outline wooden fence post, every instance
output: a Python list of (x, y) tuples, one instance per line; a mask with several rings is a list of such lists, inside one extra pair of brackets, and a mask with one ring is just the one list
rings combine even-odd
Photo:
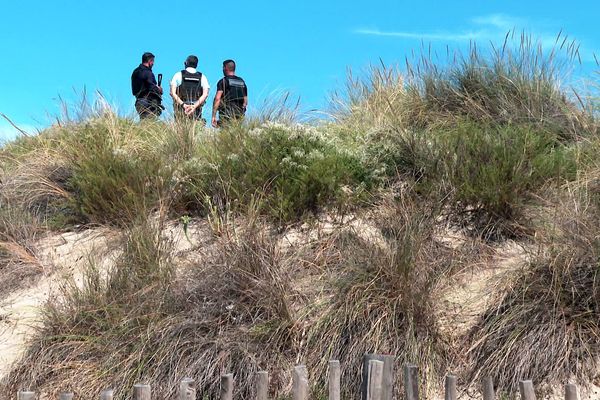
[(383, 384), (383, 377), (384, 363), (383, 361), (371, 360), (369, 363), (369, 371), (367, 391), (367, 400), (382, 400)]
[(337, 360), (329, 360), (329, 377), (328, 375), (329, 382), (329, 400), (340, 400), (341, 384), (341, 371), (340, 362)]
[(407, 364), (404, 369), (404, 378), (405, 400), (419, 400), (419, 385), (418, 368), (416, 365)]
[(233, 398), (233, 374), (229, 373), (221, 376), (221, 394), (220, 399), (223, 400), (232, 400)]
[(382, 387), (382, 400), (392, 400), (394, 397), (395, 371), (395, 367), (396, 357), (392, 355), (384, 355), (383, 358), (384, 365)]
[(580, 399), (577, 386), (574, 384), (566, 384), (565, 387), (565, 400), (578, 400)]
[(72, 393), (61, 393), (59, 397), (60, 400), (73, 400), (74, 394)]
[(487, 377), (485, 378), (484, 378), (482, 383), (483, 389), (483, 400), (495, 400), (495, 394), (493, 381), (492, 377)]
[(144, 384), (135, 384), (133, 390), (134, 388), (133, 400), (151, 400), (151, 389), (150, 385)]
[(113, 400), (114, 391), (112, 389), (108, 389), (101, 392), (100, 396), (100, 400)]
[(536, 398), (533, 384), (531, 380), (524, 380), (519, 382), (519, 386), (521, 397), (522, 400), (536, 400)]
[(185, 378), (180, 382), (179, 391), (179, 395), (178, 400), (196, 400), (196, 395), (195, 380), (191, 378)]
[(375, 360), (384, 362), (384, 366), (382, 388), (382, 400), (391, 400), (394, 398), (395, 368), (395, 356), (391, 355), (369, 354), (365, 354), (363, 357), (363, 364), (361, 390), (361, 399), (366, 400), (367, 396), (368, 376), (369, 366), (370, 360)]
[(17, 395), (18, 400), (35, 400), (35, 392), (27, 391), (19, 391)]
[(446, 376), (445, 383), (445, 400), (457, 400), (457, 377), (451, 374)]
[(308, 400), (309, 393), (308, 372), (306, 366), (302, 365), (299, 365), (294, 368), (293, 377), (293, 400)]
[(259, 400), (268, 400), (269, 382), (269, 375), (267, 371), (259, 371), (256, 375), (257, 380), (256, 399)]

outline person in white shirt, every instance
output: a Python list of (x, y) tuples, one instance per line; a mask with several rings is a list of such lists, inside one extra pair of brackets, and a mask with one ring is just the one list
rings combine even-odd
[(175, 118), (182, 118), (186, 116), (197, 120), (202, 120), (202, 108), (209, 94), (210, 86), (205, 75), (197, 71), (198, 61), (198, 57), (190, 54), (184, 63), (185, 69), (176, 73), (171, 80), (170, 89), (171, 96), (174, 102)]

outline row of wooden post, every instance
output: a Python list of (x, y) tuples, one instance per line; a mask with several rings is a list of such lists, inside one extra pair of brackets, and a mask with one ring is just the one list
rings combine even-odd
[[(393, 396), (393, 357), (370, 355), (365, 355), (363, 373), (362, 400), (391, 400)], [(301, 365), (294, 367), (292, 400), (309, 400), (309, 387), (308, 372), (306, 366)], [(406, 400), (419, 400), (419, 384), (418, 367), (414, 365), (405, 365), (404, 370), (404, 388)], [(339, 361), (333, 359), (329, 364), (329, 400), (341, 400), (341, 370)], [(256, 377), (256, 400), (268, 400), (269, 378), (267, 371), (259, 371)], [(178, 400), (196, 400), (195, 380), (186, 377), (180, 384)], [(220, 400), (233, 400), (233, 374), (226, 374), (221, 377), (221, 382)], [(447, 375), (445, 382), (445, 400), (458, 400), (457, 377), (453, 375)], [(519, 389), (522, 400), (536, 400), (533, 383), (529, 379), (519, 382)], [(133, 390), (133, 400), (151, 400), (151, 386), (146, 384), (135, 384)], [(492, 378), (484, 378), (483, 383), (483, 400), (495, 400), (495, 393)], [(565, 400), (579, 400), (577, 385), (567, 384), (565, 388)], [(19, 391), (17, 400), (35, 400), (35, 392)], [(106, 390), (101, 393), (100, 400), (113, 400), (113, 390)], [(60, 395), (59, 400), (73, 400), (74, 395), (70, 393), (64, 393)]]

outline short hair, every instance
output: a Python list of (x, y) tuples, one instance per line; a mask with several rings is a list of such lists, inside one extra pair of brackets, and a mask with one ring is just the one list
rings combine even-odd
[(198, 57), (194, 55), (191, 55), (186, 58), (185, 65), (187, 67), (193, 68), (197, 68), (198, 64)]
[(142, 56), (142, 63), (146, 63), (155, 58), (155, 56), (150, 52), (145, 52)]
[(234, 72), (236, 69), (236, 64), (234, 60), (228, 59), (223, 62), (223, 67), (229, 71), (230, 71)]

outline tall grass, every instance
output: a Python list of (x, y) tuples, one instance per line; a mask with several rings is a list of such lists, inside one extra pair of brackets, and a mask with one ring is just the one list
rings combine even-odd
[(598, 318), (600, 311), (600, 299), (598, 290), (599, 234), (598, 216), (600, 211), (596, 189), (578, 183), (568, 186), (566, 191), (559, 194), (552, 212), (553, 219), (539, 236), (540, 250), (531, 256), (531, 260), (522, 270), (507, 278), (506, 288), (500, 291), (494, 303), (486, 310), (477, 326), (471, 332), (471, 340), (474, 345), (470, 352), (473, 362), (471, 377), (475, 380), (483, 376), (493, 376), (498, 385), (507, 392), (516, 390), (519, 380), (526, 377), (547, 386), (573, 380), (587, 388), (596, 376), (600, 351)]
[(350, 78), (346, 90), (334, 97), (333, 114), (342, 132), (353, 132), (364, 156), (364, 161), (373, 176), (385, 184), (394, 184), (399, 180), (419, 183), (414, 187), (428, 195), (447, 199), (452, 219), (476, 234), (492, 238), (532, 232), (523, 210), (548, 183), (560, 183), (573, 179), (577, 172), (580, 145), (595, 135), (596, 127), (588, 102), (566, 85), (569, 69), (577, 59), (577, 47), (559, 35), (554, 48), (545, 50), (531, 37), (510, 32), (503, 44), (486, 53), (474, 44), (467, 54), (457, 53), (438, 65), (425, 55), (416, 63), (408, 63), (404, 75), (398, 68), (382, 66), (370, 70), (366, 77)]
[[(419, 363), (428, 392), (436, 388), (435, 382), (443, 375), (453, 356), (449, 343), (440, 332), (435, 312), (438, 295), (458, 268), (460, 256), (434, 238), (438, 208), (409, 197), (404, 197), (397, 201), (390, 201), (380, 209), (377, 226), (386, 239), (384, 245), (366, 241), (355, 234), (345, 233), (338, 237), (328, 251), (338, 253), (337, 261), (328, 267), (326, 293), (327, 302), (313, 304), (318, 318), (308, 330), (307, 349), (311, 365), (318, 365), (316, 376), (325, 377), (328, 359), (341, 360), (345, 396), (351, 397), (359, 392), (362, 355), (366, 353), (392, 354), (396, 356), (398, 364)], [(398, 396), (402, 388), (397, 384)], [(324, 386), (323, 378), (320, 382)]]

